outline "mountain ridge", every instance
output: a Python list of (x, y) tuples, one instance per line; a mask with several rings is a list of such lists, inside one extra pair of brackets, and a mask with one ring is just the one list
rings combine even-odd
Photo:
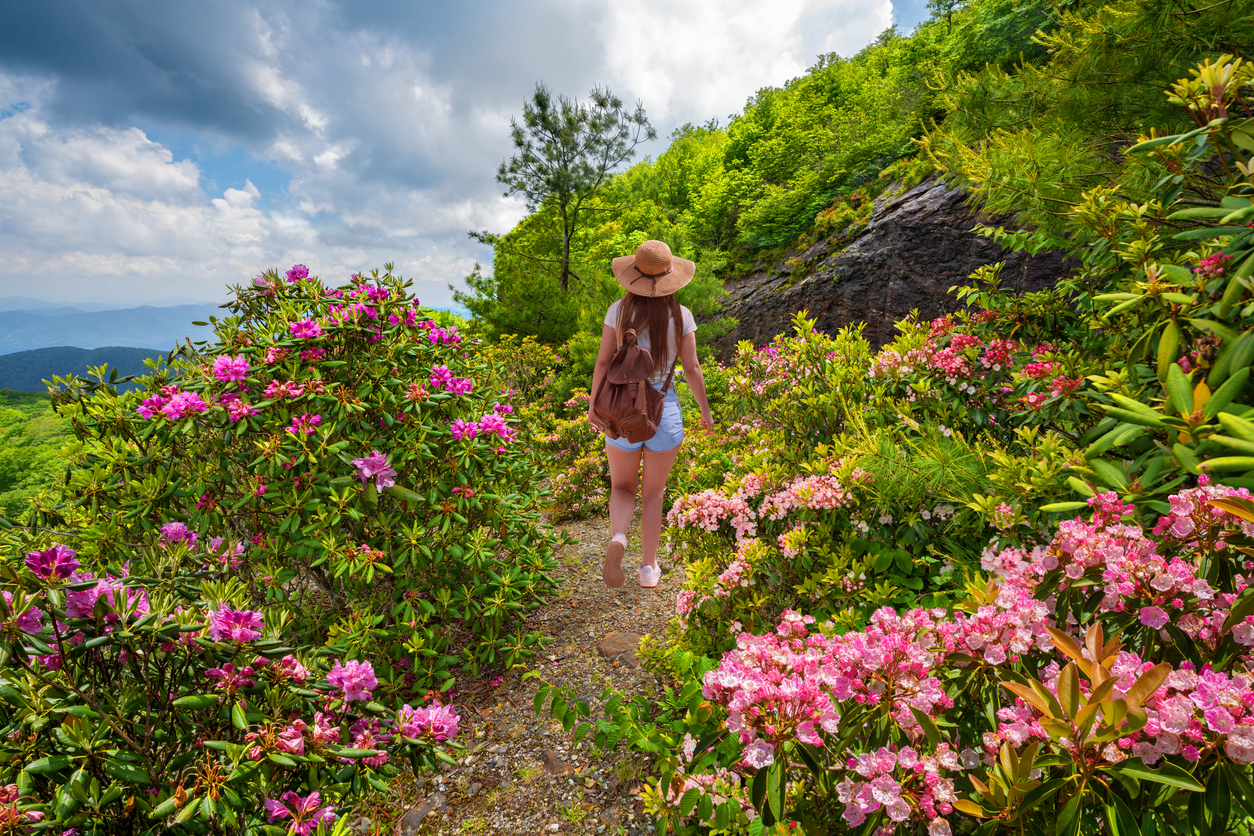
[(88, 349), (123, 346), (167, 351), (186, 339), (201, 340), (214, 338), (211, 327), (191, 325), (193, 321), (206, 321), (212, 315), (222, 315), (221, 307), (211, 304), (164, 307), (144, 306), (103, 311), (50, 313), (46, 310), (34, 311), (0, 311), (0, 355), (45, 348), (72, 346)]

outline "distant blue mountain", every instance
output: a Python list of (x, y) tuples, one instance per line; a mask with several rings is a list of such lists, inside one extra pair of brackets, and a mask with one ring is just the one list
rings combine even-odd
[[(85, 378), (88, 367), (106, 365), (118, 369), (118, 378), (148, 373), (143, 360), (162, 356), (165, 352), (149, 349), (111, 346), (94, 349), (60, 346), (0, 355), (0, 388), (31, 392), (44, 392), (48, 388), (43, 382), (57, 376), (65, 377), (73, 373)], [(126, 385), (118, 388), (126, 389), (132, 386)]]
[(132, 308), (84, 312), (67, 310), (50, 305), (38, 310), (0, 311), (0, 355), (36, 349), (72, 345), (90, 349), (111, 346), (129, 346), (167, 351), (185, 339), (208, 340), (214, 338), (210, 327), (192, 325), (192, 321), (207, 321), (211, 315), (224, 315), (224, 310), (210, 304), (198, 304), (167, 307), (144, 306)]

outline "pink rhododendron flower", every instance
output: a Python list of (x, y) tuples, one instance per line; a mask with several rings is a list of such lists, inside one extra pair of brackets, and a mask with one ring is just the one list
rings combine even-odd
[[(22, 632), (32, 635), (39, 634), (43, 628), (42, 621), (43, 611), (37, 607), (32, 606), (10, 623)], [(6, 605), (6, 612), (12, 614), (13, 594), (7, 591), (1, 591), (0, 595), (2, 595)]]
[(297, 264), (284, 273), (289, 283), (294, 283), (299, 281), (308, 277), (309, 273), (308, 268), (302, 264)]
[(286, 428), (287, 432), (293, 435), (302, 435), (307, 437), (313, 434), (321, 424), (322, 418), (320, 414), (312, 414), (307, 413), (292, 418), (292, 422), (290, 426)]
[(31, 572), (41, 579), (49, 581), (66, 580), (81, 566), (76, 559), (76, 552), (63, 545), (58, 544), (42, 552), (31, 552), (27, 554), (26, 563)]
[(312, 319), (305, 319), (289, 324), (289, 331), (294, 338), (301, 339), (314, 339), (323, 336), (324, 332), (320, 324), (316, 321)]
[(309, 836), (322, 824), (331, 825), (336, 818), (334, 805), (321, 806), (322, 802), (319, 791), (314, 791), (304, 798), (291, 791), (283, 793), (280, 800), (265, 799), (263, 805), (268, 815), (268, 820), (271, 824), (286, 819), (291, 818), (287, 833), (291, 836)]
[(347, 702), (370, 700), (371, 690), (379, 684), (370, 662), (366, 661), (349, 660), (343, 663), (336, 661), (327, 677), (328, 683), (344, 691), (343, 699)]
[(397, 733), (409, 738), (430, 740), (442, 742), (452, 739), (458, 731), (459, 718), (452, 706), (445, 706), (436, 701), (428, 706), (416, 709), (405, 704), (398, 713), (397, 722)]
[(263, 615), (254, 611), (234, 611), (224, 606), (210, 614), (208, 634), (213, 641), (223, 641), (250, 642), (262, 637)]
[(221, 382), (233, 382), (245, 380), (249, 372), (250, 366), (246, 358), (242, 355), (232, 357), (227, 354), (216, 358), (213, 363), (212, 370), (217, 380)]
[(396, 471), (386, 462), (386, 455), (374, 449), (369, 457), (353, 459), (352, 463), (357, 469), (363, 488), (369, 478), (374, 478), (377, 493), (381, 494), (384, 489), (395, 484)]
[(189, 530), (183, 522), (173, 521), (162, 525), (160, 529), (160, 544), (168, 548), (179, 543), (185, 543), (190, 550), (195, 550), (198, 536), (195, 532)]

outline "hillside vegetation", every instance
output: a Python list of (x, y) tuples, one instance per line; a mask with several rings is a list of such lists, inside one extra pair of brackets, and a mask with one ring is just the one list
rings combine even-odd
[(48, 387), (45, 381), (51, 382), (53, 378), (71, 375), (87, 376), (89, 367), (108, 366), (107, 376), (116, 368), (119, 378), (145, 374), (144, 360), (160, 357), (163, 352), (151, 349), (110, 346), (94, 349), (85, 349), (67, 346), (59, 346), (0, 355), (0, 387), (27, 392), (45, 392)]
[(18, 518), (24, 513), (35, 496), (50, 488), (65, 468), (65, 461), (60, 451), (62, 446), (73, 439), (68, 422), (53, 411), (50, 398), (46, 393), (36, 394), (0, 388), (0, 515)]

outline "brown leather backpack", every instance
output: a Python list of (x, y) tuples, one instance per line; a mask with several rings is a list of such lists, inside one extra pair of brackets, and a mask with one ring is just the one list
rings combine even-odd
[(637, 332), (633, 329), (626, 329), (622, 343), (608, 365), (607, 371), (592, 398), (594, 413), (611, 438), (624, 438), (633, 443), (646, 441), (655, 435), (662, 417), (665, 395), (672, 383), (675, 369), (674, 363), (660, 393), (649, 381), (654, 369), (654, 362), (650, 352), (637, 344)]

